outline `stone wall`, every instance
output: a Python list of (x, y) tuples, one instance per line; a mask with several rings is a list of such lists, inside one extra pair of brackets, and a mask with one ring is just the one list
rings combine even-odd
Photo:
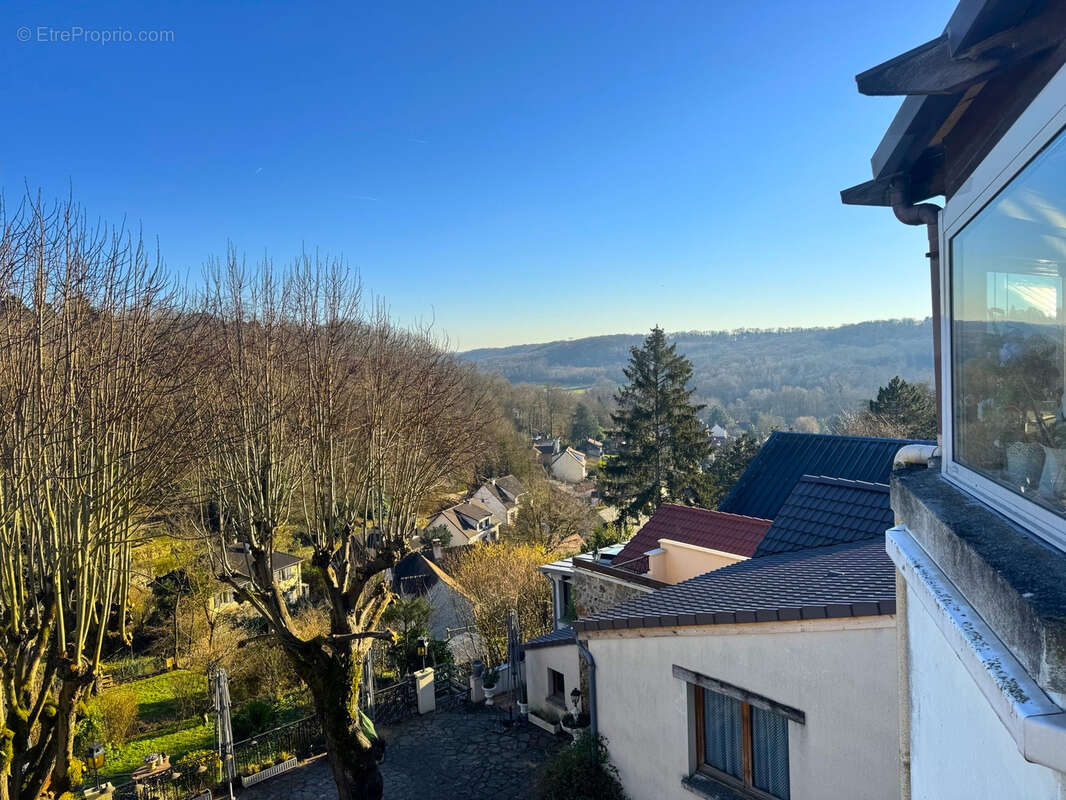
[(624, 601), (651, 592), (650, 588), (632, 585), (611, 577), (594, 573), (581, 569), (575, 569), (572, 578), (572, 597), (578, 616), (586, 616), (599, 613)]

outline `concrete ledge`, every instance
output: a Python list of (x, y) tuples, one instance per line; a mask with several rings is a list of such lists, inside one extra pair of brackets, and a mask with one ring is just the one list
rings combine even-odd
[(995, 631), (998, 637), (1047, 692), (1066, 693), (1066, 555), (1030, 534), (988, 506), (945, 480), (935, 468), (895, 472), (891, 479), (891, 501), (897, 522), (904, 523), (913, 538)]
[(903, 526), (887, 531), (886, 550), (907, 582), (908, 591), (919, 600), (996, 714), (1014, 739), (1023, 757), (1029, 761), (1066, 773), (1066, 714), (1051, 700), (965, 598)]

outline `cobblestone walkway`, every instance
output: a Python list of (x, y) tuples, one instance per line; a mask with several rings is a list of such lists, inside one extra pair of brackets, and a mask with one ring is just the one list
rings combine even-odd
[[(524, 721), (510, 728), (499, 725), (498, 712), (480, 706), (476, 709), (432, 713), (380, 731), (387, 741), (386, 757), (382, 767), (385, 800), (486, 800), (490, 798), (527, 798), (538, 767), (567, 744), (566, 736), (553, 737)], [(336, 790), (325, 758), (318, 758), (286, 774), (240, 792), (238, 800), (328, 800), (336, 797)]]

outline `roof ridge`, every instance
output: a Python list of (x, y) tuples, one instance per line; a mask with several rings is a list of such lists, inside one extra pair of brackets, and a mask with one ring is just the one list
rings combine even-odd
[(697, 506), (688, 506), (676, 503), (662, 503), (659, 508), (667, 506), (687, 510), (704, 512), (712, 514), (716, 516), (722, 516), (745, 520), (749, 520), (762, 523), (772, 523), (772, 520), (764, 518), (713, 509), (709, 509)]
[(886, 492), (890, 491), (890, 486), (885, 483), (876, 482), (822, 475), (809, 474), (805, 474), (800, 477), (800, 482), (815, 483), (820, 483), (828, 485), (835, 485), (850, 488), (856, 488), (882, 492)]

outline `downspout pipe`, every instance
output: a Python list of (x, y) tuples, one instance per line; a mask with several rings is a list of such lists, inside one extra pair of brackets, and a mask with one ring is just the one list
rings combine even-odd
[(932, 314), (934, 370), (938, 440), (942, 437), (943, 430), (942, 417), (942, 400), (941, 308), (940, 261), (939, 245), (940, 241), (939, 222), (940, 206), (932, 203), (911, 204), (902, 187), (894, 186), (891, 193), (891, 202), (893, 211), (898, 220), (908, 225), (926, 225), (929, 247), (928, 255), (930, 266), (930, 280), (932, 300)]
[(595, 661), (586, 643), (579, 639), (575, 639), (579, 652), (586, 662), (588, 669), (589, 702), (590, 729), (593, 742), (598, 741), (598, 731), (596, 693), (596, 666)]

